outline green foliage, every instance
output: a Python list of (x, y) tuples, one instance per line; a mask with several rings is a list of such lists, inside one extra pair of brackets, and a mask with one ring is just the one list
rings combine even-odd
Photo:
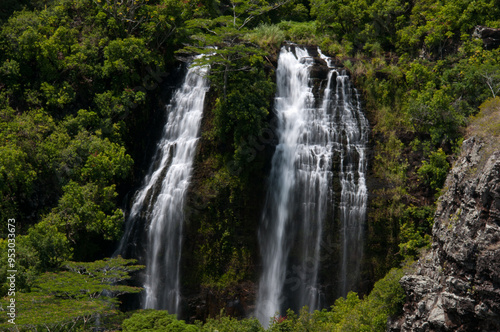
[(131, 265), (137, 261), (132, 259), (124, 259), (119, 256), (115, 258), (108, 258), (93, 262), (65, 262), (64, 266), (68, 271), (53, 273), (46, 273), (40, 276), (35, 284), (35, 289), (44, 294), (48, 294), (58, 298), (71, 298), (78, 299), (82, 298), (101, 299), (106, 299), (106, 301), (116, 301), (117, 296), (127, 293), (136, 293), (142, 289), (136, 287), (121, 285), (120, 282), (130, 279), (130, 274), (145, 267), (141, 265)]
[(140, 82), (141, 78), (140, 73), (139, 66), (151, 65), (156, 67), (162, 65), (161, 60), (147, 48), (143, 39), (132, 37), (128, 37), (123, 39), (118, 39), (111, 41), (104, 49), (104, 53), (103, 74), (105, 78), (110, 78), (116, 87), (127, 86), (131, 86), (135, 82)]
[(317, 44), (318, 42), (317, 34), (316, 29), (316, 21), (305, 22), (281, 21), (278, 25), (279, 29), (284, 32), (284, 36), (286, 40), (292, 40), (298, 43), (307, 44)]
[(478, 106), (487, 98), (494, 97), (498, 94), (500, 87), (500, 49), (488, 50), (482, 50), (472, 43), (468, 43), (461, 49), (464, 56), (456, 66), (456, 72), (451, 72), (450, 77), (458, 80), (457, 88), (463, 91), (466, 95), (466, 99), (471, 105)]
[[(44, 227), (54, 227), (68, 239), (74, 248), (78, 250), (76, 253), (78, 259), (87, 258), (97, 252), (98, 248), (90, 244), (98, 240), (118, 240), (121, 233), (121, 228), (124, 220), (123, 213), (120, 209), (115, 208), (114, 201), (117, 195), (114, 185), (106, 187), (101, 187), (96, 184), (90, 182), (82, 186), (72, 181), (63, 188), (63, 194), (57, 207), (44, 217), (37, 226)], [(86, 246), (85, 250), (81, 249)]]
[[(149, 86), (144, 78), (152, 69), (170, 72), (175, 51), (205, 54), (196, 64), (211, 66), (212, 95), (210, 101), (213, 113), (205, 115), (204, 146), (198, 161), (202, 172), (195, 192), (205, 204), (193, 221), (196, 255), (196, 282), (212, 289), (229, 292), (254, 272), (255, 218), (266, 157), (259, 138), (266, 130), (274, 88), (271, 57), (285, 40), (306, 44), (319, 44), (323, 51), (344, 61), (362, 95), (373, 129), (375, 180), (382, 184), (371, 201), (367, 260), (372, 264), (375, 276), (381, 276), (401, 259), (415, 258), (429, 243), (434, 208), (432, 195), (441, 188), (449, 167), (446, 156), (455, 151), (467, 120), (471, 121), (470, 133), (493, 139), (498, 139), (498, 108), (500, 49), (484, 50), (482, 41), (470, 36), (475, 24), (500, 28), (498, 0), (401, 1), (365, 0), (259, 1), (94, 0), (5, 0), (0, 9), (0, 221), (3, 236), (5, 219), (16, 218), (20, 225), (17, 239), (18, 287), (25, 292), (36, 289), (43, 293), (20, 294), (20, 321), (39, 329), (78, 329), (98, 314), (110, 310), (108, 304), (91, 299), (102, 286), (87, 268), (72, 266), (73, 272), (56, 273), (67, 259), (92, 260), (120, 237), (123, 214), (118, 203), (132, 181), (132, 152), (147, 145), (133, 134), (151, 107), (151, 93), (131, 87)], [(273, 330), (293, 331), (380, 330), (384, 324), (390, 305), (400, 299), (394, 282), (386, 280), (363, 301), (354, 294), (338, 301), (331, 312), (289, 314), (274, 321)], [(207, 330), (262, 330), (258, 323), (222, 317), (197, 326)], [(78, 289), (78, 296), (63, 295), (71, 283), (88, 284), (88, 290)], [(430, 195), (411, 182), (418, 178), (430, 188)], [(46, 270), (54, 273), (41, 276), (41, 288), (35, 288), (37, 277)], [(171, 317), (166, 319), (179, 328), (189, 328)], [(0, 266), (0, 277), (5, 280), (6, 266)], [(51, 283), (60, 288), (47, 295)], [(0, 240), (0, 249), (5, 256), (5, 241)], [(57, 308), (63, 318), (51, 314)], [(44, 316), (46, 327), (39, 325)]]
[[(15, 327), (18, 331), (48, 330), (53, 331), (65, 331), (88, 328), (94, 323), (96, 318), (101, 316), (113, 314), (106, 303), (89, 299), (82, 300), (66, 299), (55, 299), (54, 297), (37, 293), (17, 293), (16, 295), (16, 306), (18, 310), (16, 314)], [(11, 323), (4, 322), (0, 324), (0, 328), (7, 330), (13, 327)], [(0, 300), (3, 306), (7, 306), (7, 301)]]
[(228, 291), (240, 281), (248, 276), (251, 256), (248, 250), (248, 242), (243, 245), (242, 236), (246, 227), (242, 222), (243, 207), (248, 194), (244, 192), (240, 181), (237, 176), (232, 175), (224, 168), (208, 179), (201, 189), (207, 197), (212, 197), (203, 216), (199, 228), (195, 231), (202, 236), (203, 240), (199, 241), (195, 256), (198, 261), (201, 277), (199, 283), (206, 287), (219, 291)]
[(352, 310), (341, 316), (340, 325), (340, 331), (385, 331), (388, 318), (395, 315), (400, 312), (403, 303), (405, 299), (405, 295), (403, 290), (399, 283), (399, 281), (403, 275), (403, 269), (391, 269), (384, 278), (375, 283), (374, 288), (366, 298), (357, 305)]
[(450, 166), (446, 158), (446, 155), (442, 149), (439, 149), (435, 152), (431, 152), (428, 162), (424, 160), (421, 167), (419, 168), (417, 172), (421, 179), (427, 184), (435, 191), (439, 191), (442, 187), (446, 178)]
[[(104, 200), (100, 210), (107, 215), (114, 215), (114, 220), (108, 220), (104, 238), (116, 239), (121, 212), (116, 208), (116, 189), (112, 187), (131, 177), (132, 160), (124, 146), (130, 124), (123, 121), (130, 113), (128, 108), (146, 104), (146, 93), (126, 87), (141, 85), (146, 66), (164, 66), (163, 56), (149, 46), (158, 37), (155, 31), (146, 36), (118, 36), (108, 25), (105, 13), (91, 0), (56, 0), (42, 4), (39, 11), (23, 11), (15, 13), (0, 26), (0, 77), (2, 92), (0, 111), (2, 121), (0, 125), (0, 188), (0, 215), (3, 219), (16, 218), (27, 226), (38, 221), (52, 209), (69, 188), (62, 189), (72, 181), (88, 189), (72, 203), (81, 203), (91, 196)], [(137, 32), (158, 18), (148, 12), (160, 5), (146, 5), (141, 1), (141, 14), (152, 18), (137, 25)], [(177, 8), (176, 2), (164, 1), (161, 8)], [(91, 189), (85, 184), (90, 182), (99, 187)], [(101, 214), (96, 213), (97, 220), (104, 221)], [(171, 21), (170, 16), (161, 19)]]
[(400, 185), (404, 183), (406, 175), (407, 162), (402, 159), (402, 149), (404, 145), (397, 137), (394, 132), (390, 132), (387, 140), (383, 146), (379, 146), (379, 150), (376, 150), (376, 155), (375, 157), (377, 161), (375, 172), (379, 177), (387, 179), (393, 183)]
[(396, 44), (400, 51), (408, 52), (414, 54), (421, 48), (434, 56), (442, 57), (453, 49), (453, 43), (460, 38), (461, 33), (469, 33), (475, 25), (488, 25), (498, 19), (499, 11), (498, 5), (494, 1), (488, 0), (481, 0), (473, 4), (468, 1), (442, 1), (436, 4), (431, 1), (417, 1), (411, 10), (410, 21), (408, 25), (398, 30), (398, 41)]
[(301, 22), (310, 21), (310, 16), (309, 14), (311, 5), (309, 0), (296, 0), (294, 1), (290, 1), (282, 6), (276, 11), (275, 15), (279, 20), (284, 21), (291, 20), (289, 21)]
[[(16, 269), (18, 272), (16, 276), (16, 289), (25, 292), (29, 291), (40, 271), (37, 267), (39, 266), (40, 260), (37, 252), (33, 248), (25, 236), (16, 236)], [(0, 277), (2, 281), (0, 285), (0, 297), (6, 296), (9, 288), (8, 278), (9, 274), (7, 272), (9, 269), (8, 263), (5, 263), (0, 266)], [(6, 239), (0, 239), (0, 250), (2, 250), (0, 257), (2, 262), (7, 262), (7, 256), (8, 252), (7, 241)]]
[(276, 53), (285, 39), (285, 33), (281, 30), (279, 26), (275, 25), (267, 24), (261, 24), (246, 35), (245, 38), (253, 43), (258, 44), (261, 48), (269, 50)]
[(234, 318), (222, 315), (216, 318), (209, 318), (203, 325), (200, 321), (193, 325), (187, 324), (182, 320), (177, 320), (175, 315), (171, 315), (167, 311), (149, 310), (142, 310), (135, 313), (129, 318), (123, 321), (122, 329), (127, 332), (142, 331), (162, 331), (193, 332), (197, 331), (202, 332), (211, 332), (215, 331), (224, 332), (257, 332), (264, 331), (257, 319), (254, 318), (250, 319), (238, 320)]
[(400, 220), (400, 234), (399, 253), (402, 257), (404, 261), (412, 261), (418, 259), (421, 249), (429, 248), (431, 243), (431, 235), (435, 209), (430, 206), (424, 206), (420, 207), (412, 206), (408, 206), (404, 212)]
[(208, 55), (195, 60), (195, 65), (210, 65), (214, 86), (222, 90), (222, 95), (224, 102), (228, 95), (229, 76), (233, 73), (250, 70), (254, 62), (258, 61), (266, 53), (257, 47), (243, 42), (243, 39), (251, 25), (258, 23), (258, 18), (290, 1), (289, 0), (271, 1), (260, 0), (256, 1), (243, 0), (226, 5), (220, 5), (220, 13), (214, 18), (196, 18), (187, 21), (187, 25), (197, 33), (191, 37), (192, 43), (180, 51), (184, 52)]
[(27, 164), (27, 154), (10, 144), (4, 146), (0, 147), (0, 179), (1, 201), (0, 206), (2, 210), (1, 216), (3, 221), (4, 220), (16, 215), (16, 195), (18, 195), (22, 192), (26, 193), (30, 193), (34, 180), (36, 176), (36, 172), (28, 162)]
[(259, 332), (264, 331), (259, 322), (256, 318), (251, 318), (242, 320), (238, 320), (234, 318), (226, 316), (221, 314), (221, 316), (215, 319), (208, 319), (204, 325), (200, 327), (199, 331), (202, 332), (213, 332), (211, 331), (228, 332), (244, 331), (247, 332)]
[(255, 139), (262, 134), (263, 130), (267, 127), (266, 120), (271, 99), (274, 94), (275, 86), (271, 79), (267, 76), (262, 68), (264, 64), (262, 59), (256, 59), (252, 64), (252, 70), (247, 72), (239, 72), (232, 74), (227, 83), (227, 97), (224, 99), (217, 99), (214, 111), (215, 115), (215, 129), (217, 136), (222, 143), (231, 144), (234, 150), (235, 167), (245, 168), (254, 156), (248, 152), (250, 140)]
[(359, 33), (363, 26), (366, 19), (368, 5), (367, 1), (340, 1), (318, 0), (316, 1), (312, 1), (312, 8), (311, 13), (323, 27), (330, 29), (336, 36), (347, 35), (345, 36), (350, 36), (355, 33)]
[(35, 264), (29, 261), (28, 262), (18, 261), (19, 265), (37, 272), (47, 271), (59, 268), (63, 262), (72, 258), (73, 250), (67, 237), (57, 229), (57, 226), (40, 222), (29, 229), (28, 233), (25, 239), (21, 244), (21, 248), (26, 246), (25, 250), (30, 250), (31, 252), (36, 258)]
[(5, 0), (3, 3), (2, 7), (0, 10), (0, 25), (7, 19), (11, 16), (14, 11), (19, 11), (27, 7), (31, 9), (31, 7), (37, 7), (40, 3), (40, 1), (36, 0), (37, 1), (21, 0)]
[(400, 252), (401, 256), (407, 259), (417, 259), (420, 253), (420, 249), (430, 247), (431, 239), (430, 234), (423, 234), (415, 229), (415, 225), (411, 223), (404, 223), (401, 227), (400, 231), (401, 243), (399, 244)]
[(407, 2), (397, 0), (389, 1), (367, 1), (363, 0), (349, 1), (313, 0), (312, 5), (311, 13), (317, 20), (320, 29), (329, 33), (333, 33), (336, 39), (343, 39), (347, 40), (354, 45), (355, 49), (364, 49), (369, 50), (382, 47), (390, 49), (394, 47), (394, 36), (396, 31), (407, 19), (404, 15), (408, 8)]
[[(41, 274), (35, 281), (32, 292), (26, 293), (16, 292), (16, 306), (17, 310), (16, 325), (20, 330), (45, 329), (65, 331), (80, 328), (85, 329), (95, 322), (96, 317), (102, 318), (115, 312), (114, 306), (119, 303), (116, 298), (120, 294), (140, 292), (140, 288), (122, 285), (119, 282), (129, 279), (131, 273), (143, 268), (143, 266), (133, 265), (136, 260), (128, 260), (118, 257), (92, 262), (66, 262), (67, 271)], [(10, 323), (0, 323), (0, 327), (8, 329)], [(1, 301), (1, 305), (6, 305), (7, 298)]]
[(336, 300), (330, 311), (325, 310), (309, 313), (306, 306), (297, 316), (293, 311), (289, 310), (285, 317), (276, 317), (271, 321), (271, 325), (268, 331), (288, 331), (292, 332), (315, 331), (365, 331), (369, 332), (382, 331), (386, 331), (387, 319), (399, 313), (405, 298), (404, 292), (399, 282), (404, 273), (402, 269), (392, 269), (385, 277), (375, 283), (374, 287), (370, 294), (361, 300), (355, 292), (349, 292), (346, 298), (340, 298)]
[(463, 113), (460, 104), (456, 104), (452, 94), (450, 94), (448, 88), (444, 87), (440, 89), (436, 89), (432, 83), (428, 83), (424, 91), (417, 92), (413, 89), (410, 93), (410, 97), (408, 101), (408, 112), (415, 129), (421, 132), (429, 132), (432, 142), (436, 145), (447, 141), (451, 141), (455, 139), (459, 136), (459, 129), (465, 122), (465, 118), (466, 114)]
[(125, 332), (138, 332), (145, 331), (152, 332), (156, 331), (189, 332), (194, 332), (199, 330), (193, 325), (187, 325), (183, 320), (177, 320), (175, 315), (170, 315), (167, 311), (145, 310), (133, 314), (130, 318), (124, 320), (122, 327)]

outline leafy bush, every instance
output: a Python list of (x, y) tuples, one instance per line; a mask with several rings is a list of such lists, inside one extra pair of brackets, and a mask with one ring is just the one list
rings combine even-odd
[(238, 320), (234, 318), (225, 316), (222, 316), (216, 319), (208, 319), (206, 323), (200, 328), (200, 332), (212, 332), (216, 331), (223, 332), (263, 332), (264, 330), (256, 318), (252, 318), (248, 319)]
[(144, 310), (134, 314), (129, 318), (123, 321), (122, 329), (126, 332), (158, 332), (162, 331), (183, 332), (191, 332), (200, 331), (195, 326), (186, 324), (183, 320), (177, 320), (176, 316), (170, 314), (166, 311), (152, 310)]
[(336, 300), (330, 311), (325, 310), (309, 313), (306, 307), (302, 309), (298, 316), (290, 309), (285, 317), (279, 317), (274, 319), (268, 331), (279, 332), (285, 331), (295, 332), (318, 331), (330, 332), (331, 331), (368, 331), (372, 332), (381, 331), (385, 331), (388, 318), (399, 313), (405, 299), (405, 295), (399, 281), (403, 275), (403, 269), (391, 269), (385, 277), (375, 283), (374, 287), (370, 294), (361, 300), (355, 292), (349, 292), (346, 298), (340, 298)]
[(400, 234), (399, 253), (405, 261), (418, 259), (418, 257), (422, 248), (430, 247), (431, 241), (431, 234), (434, 218), (435, 206), (424, 206), (420, 207), (411, 205), (412, 206), (407, 207), (400, 219)]
[(446, 158), (446, 155), (441, 148), (434, 152), (430, 152), (429, 161), (423, 161), (421, 166), (417, 172), (421, 179), (427, 184), (435, 191), (439, 191), (442, 187), (446, 178), (450, 166)]

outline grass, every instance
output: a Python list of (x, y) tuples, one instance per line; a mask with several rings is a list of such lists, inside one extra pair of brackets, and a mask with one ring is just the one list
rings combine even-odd
[(495, 143), (500, 143), (500, 97), (497, 97), (489, 99), (483, 103), (480, 107), (480, 112), (475, 116), (471, 118), (471, 122), (469, 126), (467, 131), (469, 136), (477, 136), (483, 139), (488, 142)]
[(281, 30), (278, 25), (270, 24), (261, 24), (256, 28), (246, 35), (246, 39), (260, 46), (260, 47), (269, 51), (272, 53), (276, 53), (279, 49), (281, 45), (285, 40), (285, 32)]

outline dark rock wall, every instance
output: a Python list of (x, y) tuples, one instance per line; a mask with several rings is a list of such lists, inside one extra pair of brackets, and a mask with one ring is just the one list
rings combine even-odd
[(407, 295), (403, 316), (389, 324), (389, 331), (500, 331), (500, 146), (485, 144), (482, 140), (473, 137), (463, 142), (461, 155), (448, 176), (437, 210), (433, 230), (433, 242), (432, 249), (418, 261), (413, 272), (403, 277), (400, 282)]
[(492, 49), (496, 48), (500, 46), (500, 29), (491, 28), (483, 26), (476, 26), (474, 30), (473, 37), (482, 39), (484, 45), (486, 49)]

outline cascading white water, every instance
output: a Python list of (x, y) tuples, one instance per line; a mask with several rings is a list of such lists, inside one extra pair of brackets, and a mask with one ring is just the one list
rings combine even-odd
[(138, 227), (136, 219), (140, 219), (146, 221), (145, 238), (145, 259), (146, 271), (144, 285), (145, 289), (142, 308), (166, 309), (171, 313), (179, 313), (180, 298), (180, 264), (184, 215), (183, 211), (186, 193), (189, 185), (202, 116), (205, 95), (208, 88), (207, 67), (191, 67), (187, 72), (183, 84), (175, 93), (170, 103), (167, 107), (168, 117), (161, 140), (158, 144), (154, 159), (143, 186), (136, 194), (127, 223), (127, 228), (118, 252), (123, 252), (126, 245), (132, 238), (131, 233)]
[(340, 215), (341, 222), (342, 258), (340, 290), (340, 295), (345, 297), (349, 291), (353, 290), (358, 281), (363, 251), (363, 238), (368, 194), (365, 179), (367, 162), (366, 157), (366, 152), (368, 140), (368, 122), (361, 110), (359, 98), (356, 94), (353, 99), (352, 92), (358, 92), (351, 87), (349, 77), (344, 73), (337, 75), (337, 100), (343, 101), (337, 124), (338, 137), (336, 141), (340, 157), (339, 175), (341, 186)]
[[(263, 267), (256, 303), (256, 316), (266, 328), (271, 317), (289, 307), (296, 310), (306, 305), (312, 310), (320, 308), (320, 293), (318, 285), (318, 273), (322, 259), (320, 249), (323, 226), (328, 211), (333, 211), (333, 194), (332, 190), (334, 154), (340, 155), (339, 175), (342, 189), (340, 204), (342, 231), (342, 273), (351, 271), (351, 267), (344, 269), (344, 262), (358, 265), (363, 247), (351, 239), (361, 242), (366, 202), (366, 187), (364, 183), (364, 173), (366, 162), (364, 155), (368, 124), (360, 110), (359, 103), (352, 101), (349, 82), (347, 76), (339, 74), (336, 69), (330, 68), (321, 100), (317, 103), (314, 96), (310, 74), (314, 61), (305, 49), (297, 47), (283, 47), (279, 55), (277, 73), (277, 93), (275, 101), (275, 111), (278, 119), (277, 134), (279, 140), (272, 161), (269, 183), (259, 236)], [(346, 247), (355, 246), (358, 261), (354, 262)], [(330, 66), (331, 61), (320, 54)], [(347, 234), (353, 230), (357, 235)]]
[[(319, 261), (319, 247), (322, 225), (331, 173), (331, 157), (332, 149), (329, 132), (328, 115), (321, 109), (314, 109), (314, 97), (309, 82), (309, 68), (313, 63), (306, 50), (295, 47), (295, 54), (284, 47), (280, 53), (277, 72), (277, 91), (275, 106), (278, 123), (277, 133), (279, 140), (272, 161), (269, 185), (259, 238), (263, 260), (263, 273), (260, 281), (256, 307), (256, 314), (261, 323), (266, 326), (270, 318), (277, 312), (281, 311), (284, 301), (283, 288), (287, 278), (287, 261), (295, 237), (293, 233), (297, 230), (303, 234), (298, 249), (303, 258), (296, 268), (298, 277), (296, 288), (303, 303), (313, 309), (317, 306), (316, 280)], [(312, 264), (312, 268), (306, 267), (308, 263)]]

